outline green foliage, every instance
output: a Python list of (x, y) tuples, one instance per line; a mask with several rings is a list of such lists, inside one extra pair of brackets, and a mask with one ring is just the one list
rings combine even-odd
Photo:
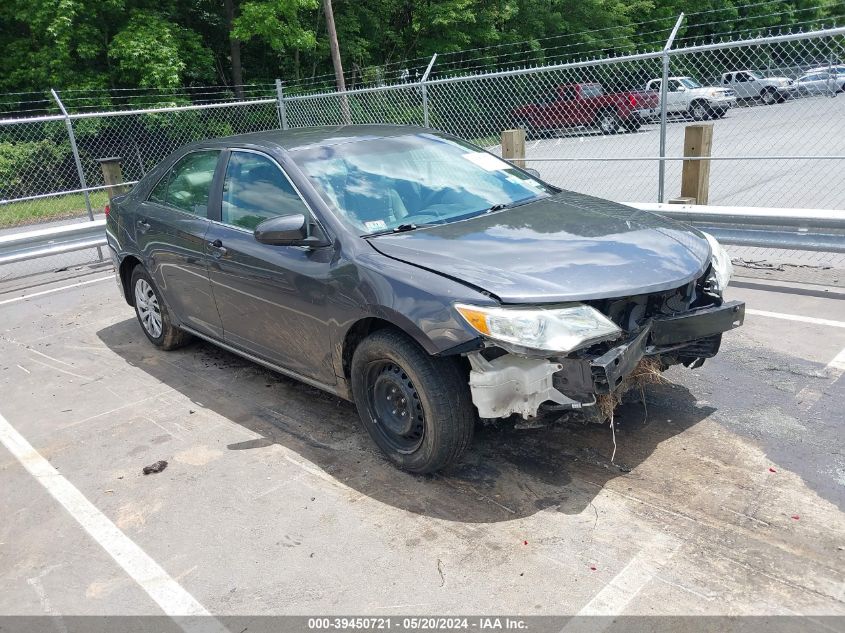
[(305, 50), (313, 48), (316, 42), (314, 32), (303, 26), (300, 20), (300, 15), (307, 10), (315, 10), (318, 6), (317, 0), (249, 0), (240, 7), (240, 16), (234, 21), (233, 35), (242, 40), (256, 39), (267, 43), (271, 49), (278, 53), (294, 50)]
[[(232, 83), (231, 38), (241, 53), (244, 81), (253, 82), (323, 77), (330, 87), (332, 70), (321, 0), (231, 0), (234, 17), (230, 24), (221, 0), (6, 0), (0, 4), (0, 91), (106, 88), (132, 88), (171, 89), (182, 86)], [(334, 0), (334, 10), (343, 61), (352, 86), (385, 79), (383, 66), (409, 60), (409, 70), (420, 70), (433, 53), (447, 54), (468, 49), (465, 68), (477, 71), (505, 65), (543, 64), (550, 59), (652, 48), (665, 38), (680, 11), (699, 14), (681, 28), (680, 37), (701, 41), (730, 32), (777, 28), (845, 19), (845, 4), (840, 0), (495, 0)]]
[(162, 15), (152, 11), (136, 11), (131, 16), (123, 29), (116, 33), (111, 42), (108, 53), (109, 58), (115, 63), (116, 68), (128, 82), (142, 88), (176, 89), (185, 83), (189, 68), (194, 79), (209, 80), (212, 76), (209, 71), (213, 63), (210, 51), (204, 47), (199, 34), (174, 24)]
[(37, 192), (38, 183), (53, 180), (53, 174), (70, 154), (70, 146), (66, 147), (48, 139), (38, 141), (24, 142), (0, 142), (0, 197), (5, 198), (25, 197)]

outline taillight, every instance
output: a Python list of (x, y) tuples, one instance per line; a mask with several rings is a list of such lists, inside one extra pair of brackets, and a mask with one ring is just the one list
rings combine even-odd
[(629, 96), (629, 103), (631, 107), (635, 107), (637, 104), (637, 99), (635, 95), (631, 94)]
[(106, 217), (108, 217), (110, 213), (110, 205), (108, 204), (106, 204), (104, 208), (104, 212)]

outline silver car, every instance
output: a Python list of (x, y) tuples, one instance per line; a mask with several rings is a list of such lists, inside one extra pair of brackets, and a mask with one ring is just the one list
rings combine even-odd
[(845, 90), (845, 66), (838, 66), (830, 69), (810, 71), (798, 78), (797, 83), (799, 91), (802, 95), (808, 95), (821, 94), (834, 95)]
[(793, 80), (785, 77), (766, 77), (757, 70), (740, 70), (722, 74), (721, 83), (723, 87), (733, 89), (738, 99), (759, 99), (764, 103), (768, 105), (782, 102), (797, 93), (797, 86)]

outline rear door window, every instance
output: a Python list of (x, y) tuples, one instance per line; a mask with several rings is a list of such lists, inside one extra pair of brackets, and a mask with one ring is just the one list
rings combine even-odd
[(219, 151), (198, 151), (189, 153), (176, 163), (170, 173), (167, 187), (166, 204), (191, 214), (203, 217), (207, 217), (209, 194), (219, 155)]

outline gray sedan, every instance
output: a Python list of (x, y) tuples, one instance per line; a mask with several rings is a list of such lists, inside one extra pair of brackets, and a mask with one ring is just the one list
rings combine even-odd
[(469, 143), (428, 129), (396, 126), (352, 126), (265, 132), (199, 142), (176, 151), (107, 209), (107, 236), (120, 288), (152, 345), (170, 351), (198, 337), (272, 369), (356, 403), (364, 429), (395, 464), (411, 472), (429, 473), (456, 461), (469, 444), (475, 421), (576, 410), (608, 413), (645, 367), (652, 375), (677, 363), (696, 368), (719, 351), (722, 333), (743, 323), (744, 305), (722, 299), (732, 268), (727, 254), (711, 236), (653, 214), (557, 188)]

